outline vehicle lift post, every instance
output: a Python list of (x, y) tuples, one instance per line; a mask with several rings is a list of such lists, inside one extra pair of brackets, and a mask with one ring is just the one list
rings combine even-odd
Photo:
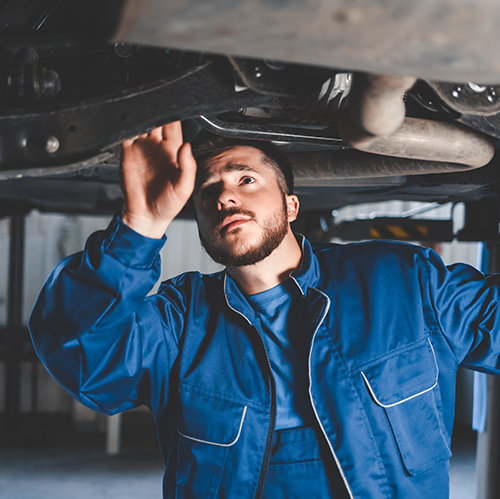
[[(484, 432), (478, 432), (477, 440), (476, 459), (476, 499), (498, 499), (500, 496), (500, 475), (499, 471), (500, 461), (500, 376), (487, 375), (487, 403), (486, 424)], [(491, 243), (488, 246), (489, 252), (488, 273), (500, 272), (500, 244)]]
[[(485, 432), (478, 432), (476, 452), (476, 499), (499, 499), (500, 493), (500, 376), (488, 375), (487, 382), (487, 404)], [(464, 227), (458, 234), (458, 239), (462, 241), (485, 241), (488, 255), (487, 273), (500, 273), (500, 200), (495, 198), (487, 198), (479, 201), (465, 203), (465, 222)]]
[(5, 429), (7, 433), (16, 432), (19, 420), (20, 410), (20, 385), (21, 359), (19, 355), (21, 349), (20, 344), (22, 340), (20, 336), (20, 331), (22, 327), (23, 277), (25, 238), (25, 213), (16, 213), (10, 216), (10, 241), (9, 264), (8, 291), (7, 326), (6, 330), (8, 346), (7, 351), (5, 385)]

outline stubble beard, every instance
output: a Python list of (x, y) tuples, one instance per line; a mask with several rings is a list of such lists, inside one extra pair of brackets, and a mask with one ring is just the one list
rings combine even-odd
[[(260, 241), (254, 244), (245, 244), (249, 248), (240, 252), (235, 252), (222, 247), (219, 241), (220, 236), (222, 220), (211, 233), (204, 237), (199, 230), (200, 241), (203, 247), (209, 256), (217, 263), (230, 267), (239, 267), (253, 265), (267, 258), (281, 243), (288, 232), (288, 223), (286, 199), (283, 193), (282, 198), (283, 202), (281, 208), (265, 219), (262, 224), (263, 229), (263, 233)], [(256, 219), (254, 213), (250, 211), (235, 208), (224, 211), (222, 218), (235, 214), (241, 214), (247, 216), (252, 220)]]

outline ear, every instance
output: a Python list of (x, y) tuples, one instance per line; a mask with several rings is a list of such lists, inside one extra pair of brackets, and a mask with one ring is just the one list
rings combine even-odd
[(295, 195), (286, 195), (287, 214), (288, 218), (288, 222), (293, 222), (297, 218), (299, 210), (300, 203), (298, 197)]

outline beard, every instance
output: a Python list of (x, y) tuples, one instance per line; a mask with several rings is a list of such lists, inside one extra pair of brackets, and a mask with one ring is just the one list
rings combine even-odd
[(199, 230), (199, 235), (202, 246), (210, 257), (217, 263), (231, 267), (237, 267), (253, 265), (267, 258), (281, 243), (288, 232), (288, 227), (287, 208), (285, 196), (283, 194), (282, 198), (283, 202), (281, 208), (265, 219), (262, 223), (263, 233), (259, 241), (252, 244), (246, 244), (242, 251), (238, 252), (224, 248), (220, 241), (220, 235), (224, 218), (231, 215), (238, 214), (244, 215), (255, 221), (255, 215), (253, 212), (236, 208), (226, 210), (220, 214), (220, 221), (211, 233), (204, 237)]

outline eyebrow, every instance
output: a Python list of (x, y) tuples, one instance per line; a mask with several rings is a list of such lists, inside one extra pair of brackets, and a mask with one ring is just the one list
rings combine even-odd
[[(230, 163), (225, 165), (221, 172), (226, 173), (236, 171), (246, 171), (258, 174), (259, 172), (255, 169), (247, 165), (241, 164), (236, 164)], [(217, 174), (206, 170), (200, 175), (196, 190), (197, 192), (201, 188), (212, 178)]]

